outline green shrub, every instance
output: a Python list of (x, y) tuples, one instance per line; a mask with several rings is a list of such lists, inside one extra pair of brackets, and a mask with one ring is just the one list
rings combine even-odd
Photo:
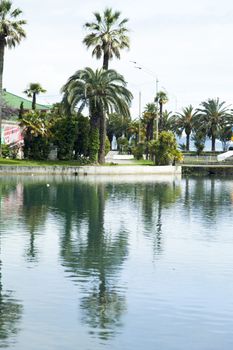
[(162, 131), (159, 135), (159, 136), (158, 140), (154, 140), (149, 143), (149, 150), (150, 154), (156, 165), (167, 165), (175, 163), (176, 161), (180, 161), (182, 159), (182, 155), (180, 151), (177, 149), (177, 145), (175, 137), (173, 133), (172, 132)]
[(132, 149), (132, 153), (137, 160), (139, 160), (143, 158), (143, 155), (145, 151), (145, 144), (143, 143), (138, 143), (137, 146), (133, 147)]
[(5, 144), (3, 144), (2, 147), (2, 157), (5, 158), (10, 158), (10, 152), (11, 154), (10, 150), (10, 146)]

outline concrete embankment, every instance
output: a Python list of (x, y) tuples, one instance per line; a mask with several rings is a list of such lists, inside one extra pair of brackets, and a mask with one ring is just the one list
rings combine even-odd
[(33, 166), (35, 167), (27, 166), (0, 166), (0, 174), (16, 174), (37, 175), (41, 174), (54, 175), (75, 175), (77, 176), (86, 175), (141, 175), (139, 174), (146, 175), (181, 175), (181, 166), (117, 166)]
[(182, 165), (182, 175), (203, 176), (233, 176), (233, 165)]

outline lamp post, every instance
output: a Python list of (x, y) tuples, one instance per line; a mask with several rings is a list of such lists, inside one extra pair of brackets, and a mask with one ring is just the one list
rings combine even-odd
[[(156, 97), (158, 93), (159, 84), (159, 81), (157, 75), (154, 75), (154, 73), (149, 70), (144, 68), (141, 66), (135, 66), (136, 69), (142, 70), (148, 74), (154, 77), (155, 76), (156, 80)], [(158, 99), (156, 102), (157, 111), (156, 112), (156, 140), (158, 140), (158, 126), (159, 122), (158, 105)], [(136, 65), (138, 63), (135, 61), (129, 61), (132, 63)], [(141, 116), (141, 112), (139, 112), (139, 118), (142, 117)], [(139, 102), (141, 98), (140, 96), (139, 100)], [(140, 119), (139, 120), (139, 124), (140, 123)], [(141, 108), (140, 106), (139, 111)], [(140, 103), (141, 105), (141, 102)], [(140, 130), (140, 127), (139, 128)], [(139, 137), (140, 139), (140, 136)]]
[[(158, 136), (159, 120), (158, 105), (158, 99), (156, 99), (156, 140), (158, 140)], [(158, 84), (159, 82), (157, 76), (156, 79), (156, 97), (158, 93)]]
[(141, 91), (139, 91), (139, 144), (141, 142), (140, 131), (141, 117)]

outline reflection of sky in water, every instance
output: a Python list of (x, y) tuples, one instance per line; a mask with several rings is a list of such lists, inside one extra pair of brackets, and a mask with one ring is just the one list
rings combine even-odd
[(111, 182), (109, 178), (98, 181), (92, 178), (80, 181), (76, 178), (37, 178), (0, 178), (2, 287), (5, 292), (14, 291), (11, 297), (19, 307), (20, 317), (11, 320), (18, 332), (8, 332), (8, 344), (11, 349), (11, 341), (15, 341), (13, 350), (29, 349), (28, 344), (33, 344), (33, 349), (117, 349), (199, 349), (231, 349), (233, 342), (232, 330), (233, 322), (232, 234), (231, 227), (233, 182), (229, 179), (188, 179), (178, 180), (168, 179), (155, 182), (150, 176), (141, 180), (137, 177), (135, 185), (131, 177)]

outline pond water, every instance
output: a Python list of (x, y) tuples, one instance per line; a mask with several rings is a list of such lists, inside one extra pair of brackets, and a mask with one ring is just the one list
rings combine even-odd
[(20, 177), (0, 177), (0, 237), (1, 243), (0, 288), (0, 348), (20, 350), (97, 350), (101, 349), (122, 350), (216, 350), (233, 348), (233, 233), (232, 227), (233, 209), (233, 179), (182, 179), (151, 177), (99, 178)]

